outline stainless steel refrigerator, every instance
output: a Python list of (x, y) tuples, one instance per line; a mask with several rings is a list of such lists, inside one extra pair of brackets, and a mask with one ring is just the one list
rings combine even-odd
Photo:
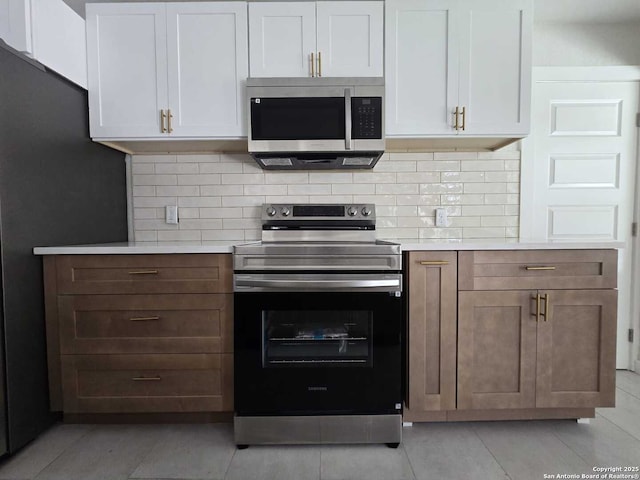
[(40, 246), (127, 241), (125, 167), (124, 154), (94, 143), (89, 139), (87, 92), (55, 74), (38, 68), (4, 48), (0, 48), (0, 285), (1, 289), (0, 308), (0, 455), (14, 452), (32, 440), (58, 419), (59, 415), (49, 409), (42, 272), (42, 259), (33, 255), (33, 246)]

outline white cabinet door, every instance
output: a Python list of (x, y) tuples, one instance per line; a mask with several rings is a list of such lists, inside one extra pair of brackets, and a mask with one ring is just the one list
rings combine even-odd
[(87, 89), (87, 65), (85, 21), (61, 0), (31, 0), (32, 6), (33, 57), (38, 61), (57, 73), (82, 87)]
[(31, 4), (30, 0), (0, 0), (0, 38), (8, 45), (16, 50), (30, 55), (32, 51), (31, 20)]
[(457, 104), (458, 74), (457, 39), (454, 2), (447, 0), (387, 0), (386, 5), (386, 131), (389, 136), (402, 136), (447, 135), (455, 133), (453, 129), (453, 112)]
[(249, 4), (249, 43), (250, 73), (251, 77), (306, 77), (311, 76), (311, 54), (316, 51), (316, 34), (315, 11), (316, 7), (314, 2), (258, 2)]
[(169, 97), (168, 105), (172, 116), (172, 136), (208, 137), (215, 136), (241, 136), (245, 130), (244, 109), (244, 91), (248, 68), (246, 3), (238, 2), (201, 3), (167, 3), (167, 38)]
[(87, 4), (87, 36), (89, 99), (91, 136), (95, 138), (156, 137), (166, 137), (160, 129), (160, 110), (168, 108), (167, 85), (165, 5), (156, 3), (124, 4)]
[(526, 135), (529, 131), (530, 121), (532, 18), (532, 5), (530, 0), (460, 0), (460, 78), (458, 106), (465, 107), (465, 130), (459, 133), (465, 135)]
[(348, 77), (363, 76), (368, 77), (383, 76), (383, 2), (375, 1), (328, 1), (316, 3), (317, 53), (320, 57), (319, 66), (320, 76), (333, 77)]

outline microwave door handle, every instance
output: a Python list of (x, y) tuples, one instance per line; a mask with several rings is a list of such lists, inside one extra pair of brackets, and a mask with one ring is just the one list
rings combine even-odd
[(351, 150), (352, 120), (351, 115), (351, 100), (352, 92), (351, 88), (345, 88), (344, 96), (345, 98), (345, 150)]

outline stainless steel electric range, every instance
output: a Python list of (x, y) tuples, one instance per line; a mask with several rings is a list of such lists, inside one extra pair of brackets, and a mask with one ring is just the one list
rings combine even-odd
[(262, 207), (262, 242), (234, 247), (234, 267), (235, 417), (234, 421), (235, 441), (240, 447), (257, 444), (342, 443), (385, 443), (396, 447), (401, 440), (401, 405), (402, 259), (399, 245), (375, 239), (375, 206), (368, 204), (309, 204), (299, 205), (269, 204)]

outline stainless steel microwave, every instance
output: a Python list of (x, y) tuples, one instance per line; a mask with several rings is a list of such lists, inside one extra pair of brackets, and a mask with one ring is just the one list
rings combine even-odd
[(264, 169), (343, 169), (372, 168), (384, 152), (385, 140), (384, 115), (384, 78), (319, 78), (248, 78), (247, 83), (247, 95), (249, 119), (248, 132), (248, 151)]

